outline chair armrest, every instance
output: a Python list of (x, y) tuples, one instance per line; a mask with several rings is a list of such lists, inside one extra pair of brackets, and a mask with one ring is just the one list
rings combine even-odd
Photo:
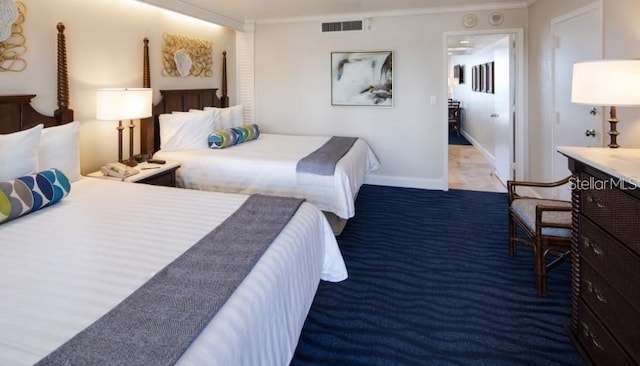
[(509, 203), (510, 203), (516, 198), (522, 197), (516, 193), (516, 187), (528, 187), (547, 188), (551, 188), (561, 186), (568, 183), (571, 179), (572, 175), (565, 178), (557, 181), (551, 182), (542, 182), (526, 181), (522, 181), (508, 180), (507, 184)]

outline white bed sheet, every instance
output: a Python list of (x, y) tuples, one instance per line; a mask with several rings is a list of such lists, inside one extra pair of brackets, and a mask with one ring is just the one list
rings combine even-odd
[[(71, 194), (57, 204), (4, 224), (0, 226), (0, 365), (32, 365), (108, 311), (221, 222), (239, 207), (248, 196), (161, 187), (86, 178), (72, 184)], [(315, 206), (305, 203), (210, 323), (180, 359), (179, 365), (280, 365), (289, 364), (320, 278), (331, 281), (346, 279), (347, 272), (332, 231), (322, 214)]]
[(247, 194), (256, 193), (304, 198), (324, 211), (331, 212), (344, 219), (352, 218), (355, 213), (355, 199), (367, 173), (379, 168), (379, 163), (374, 153), (363, 139), (358, 139), (349, 152), (337, 163), (334, 175), (328, 178), (328, 183), (319, 180), (316, 184), (300, 184), (297, 178), (296, 165), (298, 161), (324, 144), (331, 137), (267, 134), (263, 134), (257, 139), (223, 149), (214, 149), (171, 151), (157, 151), (155, 158), (181, 162), (181, 167), (177, 170), (176, 177), (178, 186), (193, 189)]

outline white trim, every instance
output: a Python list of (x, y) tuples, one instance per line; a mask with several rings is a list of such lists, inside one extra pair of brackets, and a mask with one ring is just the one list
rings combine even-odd
[(523, 0), (516, 0), (518, 1), (499, 2), (482, 4), (438, 7), (419, 8), (379, 11), (346, 13), (292, 17), (274, 18), (259, 19), (255, 23), (262, 24), (287, 23), (321, 21), (330, 21), (349, 20), (350, 18), (391, 17), (455, 13), (479, 11), (504, 10), (511, 9), (520, 9), (528, 7), (527, 2)]
[(244, 20), (235, 19), (231, 17), (212, 11), (205, 7), (197, 6), (183, 0), (135, 0), (137, 1), (145, 3), (168, 10), (192, 17), (203, 21), (212, 23), (238, 30), (244, 30), (245, 24)]
[(447, 190), (447, 182), (442, 180), (432, 179), (421, 179), (409, 177), (403, 177), (383, 175), (376, 175), (372, 174), (365, 177), (364, 184), (409, 188), (413, 188), (437, 190)]
[[(596, 1), (573, 10), (569, 12), (553, 18), (550, 22), (552, 26), (555, 24), (562, 22), (581, 15), (590, 11), (595, 10), (601, 10), (602, 6), (601, 4), (602, 0), (596, 0)], [(602, 16), (602, 11), (600, 13)]]
[[(599, 15), (600, 37), (598, 41), (600, 58), (603, 58), (604, 48), (604, 36), (603, 7), (602, 0), (597, 0), (593, 2), (551, 19), (550, 24), (550, 35), (552, 38), (551, 63), (552, 99), (552, 113), (553, 123), (550, 132), (550, 147), (551, 151), (550, 156), (550, 171), (547, 172), (551, 180), (556, 180), (555, 174), (556, 170), (556, 163), (554, 156), (558, 153), (556, 149), (556, 143), (557, 137), (555, 132), (557, 120), (556, 92), (556, 77), (555, 73), (556, 63), (556, 26), (561, 23), (580, 16), (592, 11), (597, 11)], [(606, 126), (605, 118), (601, 118), (601, 127), (600, 131), (606, 131)], [(604, 145), (604, 136), (600, 132), (600, 145)], [(601, 117), (604, 114), (600, 113)]]
[[(528, 172), (529, 163), (526, 151), (528, 151), (528, 141), (525, 136), (528, 136), (528, 119), (526, 93), (525, 85), (528, 85), (527, 72), (528, 66), (527, 61), (524, 56), (525, 49), (524, 30), (521, 28), (503, 28), (505, 29), (460, 31), (443, 32), (442, 67), (442, 73), (445, 77), (442, 78), (442, 100), (447, 100), (448, 96), (448, 88), (446, 75), (448, 75), (448, 60), (449, 56), (447, 50), (448, 44), (447, 40), (450, 36), (473, 35), (485, 35), (498, 34), (511, 35), (515, 36), (516, 46), (515, 52), (516, 60), (515, 80), (516, 86), (514, 91), (516, 100), (515, 121), (515, 140), (516, 148), (513, 152), (516, 166), (516, 173), (514, 179), (519, 180), (525, 179), (525, 172)], [(448, 161), (449, 157), (448, 150), (448, 128), (442, 127), (444, 179), (448, 190)], [(447, 126), (447, 116), (448, 112), (446, 103), (441, 103), (442, 126)]]
[(486, 160), (493, 165), (495, 165), (495, 157), (485, 148), (476, 140), (474, 139), (469, 135), (468, 135), (466, 131), (462, 131), (461, 133), (469, 142), (482, 153)]

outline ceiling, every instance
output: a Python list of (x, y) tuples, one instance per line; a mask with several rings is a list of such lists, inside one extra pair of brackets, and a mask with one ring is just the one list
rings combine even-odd
[(219, 24), (242, 30), (246, 22), (265, 22), (326, 17), (331, 18), (350, 15), (369, 16), (420, 11), (435, 11), (439, 10), (458, 11), (484, 10), (502, 8), (519, 8), (528, 6), (538, 0), (230, 0), (138, 0)]
[(505, 34), (493, 34), (489, 35), (465, 35), (447, 36), (447, 43), (449, 55), (468, 55), (480, 50), (489, 45), (492, 44), (505, 37)]

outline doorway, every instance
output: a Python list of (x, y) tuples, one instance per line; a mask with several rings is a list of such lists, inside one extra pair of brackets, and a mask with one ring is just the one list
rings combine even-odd
[[(601, 111), (599, 112), (591, 106), (575, 104), (571, 102), (571, 81), (573, 64), (577, 62), (594, 60), (602, 58), (602, 46), (601, 3), (598, 1), (551, 20), (551, 33), (554, 43), (552, 59), (553, 65), (553, 80), (554, 122), (551, 137), (553, 150), (551, 154), (552, 180), (560, 180), (570, 175), (567, 158), (556, 151), (558, 146), (578, 146), (587, 147), (602, 146), (602, 135), (604, 119)], [(553, 198), (569, 200), (571, 194), (569, 186), (554, 189)], [(593, 130), (595, 133), (586, 133)]]
[[(480, 156), (480, 160), (475, 162), (489, 166), (489, 171), (483, 176), (479, 191), (486, 182), (492, 188), (491, 180), (499, 180), (504, 184), (510, 179), (522, 179), (526, 166), (524, 150), (526, 152), (524, 106), (523, 33), (522, 29), (505, 29), (498, 31), (482, 31), (448, 32), (444, 34), (446, 78), (446, 96), (460, 101), (463, 108), (461, 134), (473, 145), (471, 150), (452, 148), (445, 143), (445, 163), (448, 188), (460, 188), (455, 177), (459, 174), (473, 177), (475, 172), (461, 173), (456, 169), (464, 169), (470, 156)], [(494, 84), (490, 90), (472, 90), (477, 87), (472, 79), (476, 74), (475, 67), (491, 63)], [(454, 69), (463, 75), (463, 83), (453, 73)], [(449, 141), (449, 132), (447, 128), (445, 136)]]

